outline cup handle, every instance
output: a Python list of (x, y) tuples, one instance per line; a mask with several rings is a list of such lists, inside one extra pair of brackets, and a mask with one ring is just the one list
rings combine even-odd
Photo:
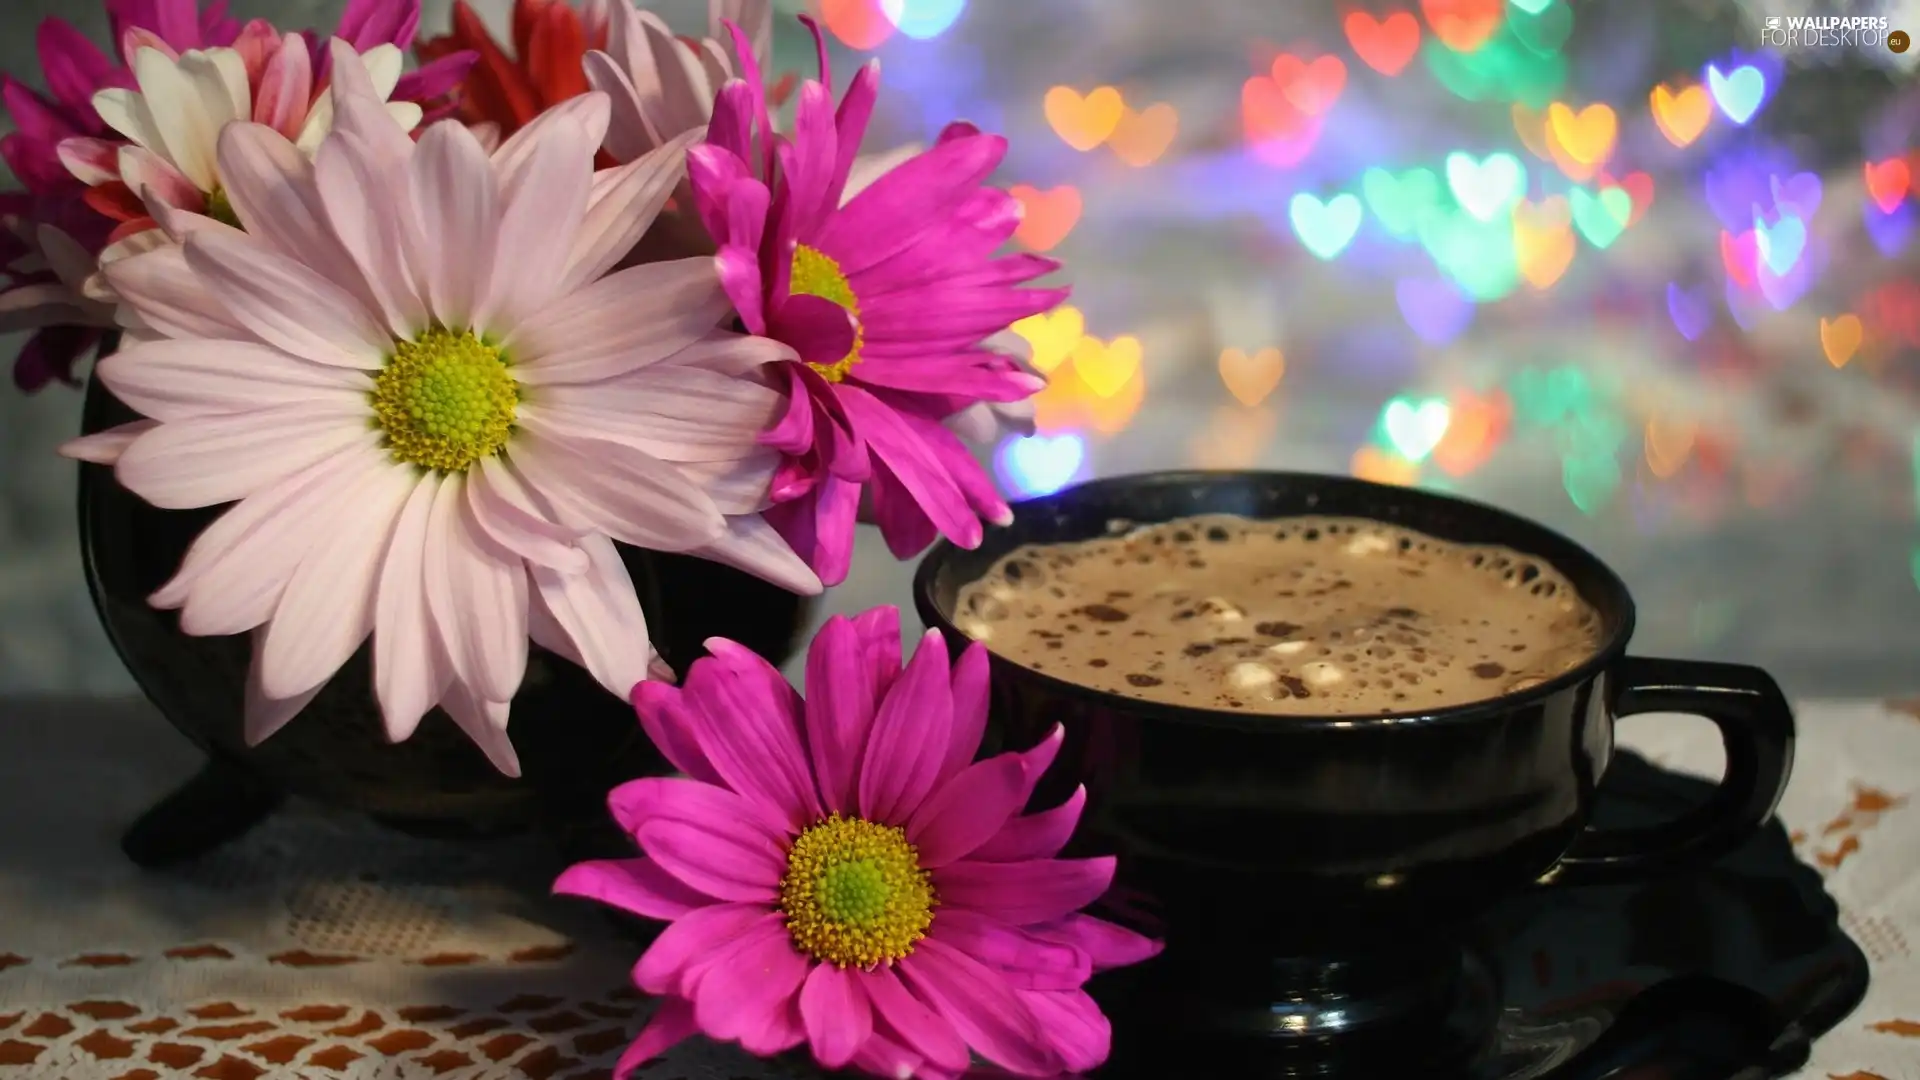
[(1705, 716), (1719, 728), (1725, 750), (1725, 774), (1711, 797), (1702, 805), (1669, 822), (1633, 829), (1584, 829), (1562, 860), (1540, 880), (1542, 884), (1567, 885), (1612, 884), (1699, 866), (1730, 853), (1768, 822), (1783, 794), (1794, 758), (1795, 724), (1792, 712), (1774, 678), (1758, 668), (1725, 663), (1628, 657), (1616, 668), (1615, 718), (1657, 711)]

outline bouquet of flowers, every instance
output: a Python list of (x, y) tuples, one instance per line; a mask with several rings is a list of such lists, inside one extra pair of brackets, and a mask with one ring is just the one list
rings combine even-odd
[(0, 147), (27, 190), (3, 206), (11, 247), (0, 319), (38, 331), (15, 364), (23, 389), (76, 380), (75, 361), (117, 331), (93, 376), (143, 419), (68, 443), (66, 455), (112, 466), (119, 484), (158, 508), (227, 507), (152, 599), (194, 635), (253, 635), (247, 737), (258, 742), (292, 719), (370, 635), (378, 706), (395, 741), (438, 704), (509, 774), (517, 767), (506, 723), (532, 641), (578, 663), (615, 695), (661, 670), (617, 544), (711, 558), (804, 595), (847, 576), (857, 518), (877, 524), (896, 557), (919, 553), (939, 534), (970, 547), (1010, 510), (954, 428), (980, 433), (982, 408), (1008, 424), (1043, 382), (992, 340), (1015, 320), (1057, 305), (1065, 289), (1029, 287), (1057, 263), (998, 252), (1018, 222), (1018, 201), (986, 182), (1006, 151), (1004, 139), (956, 123), (933, 146), (862, 156), (880, 77), (870, 63), (835, 102), (823, 43), (820, 78), (799, 83), (786, 129), (762, 76), (773, 20), (766, 0), (717, 1), (707, 39), (689, 42), (625, 1), (521, 0), (513, 60), (460, 5), (453, 35), (423, 43), (424, 66), (403, 74), (402, 49), (416, 33), (419, 0), (353, 0), (331, 35), (238, 24), (189, 0), (108, 0), (122, 64), (55, 19), (39, 35), (48, 94), (8, 79), (3, 97), (19, 128)]
[(1011, 512), (963, 440), (1025, 425), (1041, 380), (1002, 344), (1012, 322), (1054, 308), (1067, 290), (1033, 285), (1059, 267), (1041, 256), (1001, 254), (1021, 217), (1017, 200), (988, 182), (1007, 150), (1004, 139), (955, 122), (930, 146), (863, 153), (881, 77), (870, 62), (836, 95), (818, 27), (819, 78), (765, 80), (774, 20), (768, 0), (716, 0), (705, 38), (683, 38), (627, 0), (518, 0), (509, 52), (457, 1), (451, 34), (422, 42), (409, 72), (419, 0), (352, 0), (331, 32), (291, 32), (226, 18), (221, 0), (107, 0), (115, 53), (55, 19), (38, 32), (45, 93), (6, 78), (0, 95), (15, 125), (0, 150), (25, 191), (4, 196), (0, 328), (36, 331), (14, 366), (22, 390), (78, 381), (77, 362), (99, 350), (92, 376), (141, 418), (67, 443), (67, 456), (111, 467), (118, 484), (159, 509), (222, 508), (152, 599), (192, 635), (251, 635), (245, 737), (256, 744), (291, 722), (370, 636), (374, 691), (388, 737), (404, 741), (437, 705), (509, 776), (519, 772), (508, 721), (533, 642), (578, 664), (611, 693), (634, 700), (649, 735), (683, 776), (624, 786), (612, 806), (644, 857), (575, 867), (557, 887), (675, 923), (636, 969), (640, 986), (667, 999), (620, 1074), (695, 1030), (769, 1054), (807, 1043), (821, 1062), (893, 1076), (956, 1076), (977, 1053), (1026, 1076), (1086, 1069), (1106, 1056), (1106, 1022), (1080, 988), (1091, 970), (1144, 958), (1153, 944), (1076, 911), (1108, 887), (1112, 862), (1057, 860), (1080, 806), (1017, 817), (1058, 743), (970, 765), (984, 724), (986, 659), (976, 646), (954, 668), (936, 635), (901, 670), (897, 613), (837, 621), (814, 644), (805, 706), (767, 663), (719, 639), (676, 689), (657, 657), (619, 545), (702, 556), (804, 595), (847, 576), (857, 521), (871, 522), (901, 559), (943, 537), (970, 548)]

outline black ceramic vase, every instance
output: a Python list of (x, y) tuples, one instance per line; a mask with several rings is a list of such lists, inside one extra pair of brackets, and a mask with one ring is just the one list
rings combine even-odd
[[(146, 599), (175, 572), (191, 542), (225, 507), (188, 512), (156, 509), (121, 486), (107, 466), (80, 465), (79, 530), (85, 575), (106, 635), (138, 684), (164, 716), (208, 755), (208, 764), (194, 779), (132, 824), (122, 842), (128, 856), (142, 865), (162, 865), (200, 854), (242, 834), (291, 794), (362, 812), (409, 831), (437, 835), (488, 834), (537, 824), (555, 830), (563, 846), (590, 851), (599, 844), (606, 790), (626, 779), (667, 770), (625, 700), (608, 692), (576, 665), (534, 645), (523, 685), (513, 703), (511, 733), (524, 773), (518, 780), (499, 774), (442, 711), (430, 711), (413, 737), (396, 745), (387, 740), (372, 690), (370, 648), (364, 645), (298, 717), (260, 745), (248, 748), (243, 737), (243, 696), (250, 655), (248, 636), (196, 637), (181, 632), (176, 612), (155, 610)], [(731, 568), (686, 556), (623, 549), (657, 648), (674, 670), (684, 670), (712, 635), (738, 640), (778, 665), (794, 652), (811, 602)], [(82, 429), (93, 433), (138, 418), (95, 379), (87, 389)]]

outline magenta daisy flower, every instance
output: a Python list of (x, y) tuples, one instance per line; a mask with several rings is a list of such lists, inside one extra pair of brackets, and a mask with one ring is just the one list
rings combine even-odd
[(893, 554), (910, 558), (941, 535), (966, 548), (980, 543), (983, 519), (1004, 524), (1011, 511), (965, 444), (942, 423), (974, 403), (1019, 401), (1045, 384), (983, 341), (1020, 319), (1052, 308), (1067, 298), (1067, 289), (1024, 287), (1060, 264), (1036, 255), (995, 256), (1021, 219), (1017, 199), (985, 183), (1007, 152), (1005, 140), (960, 123), (947, 128), (935, 145), (888, 170), (849, 199), (846, 194), (878, 88), (877, 63), (861, 68), (835, 112), (823, 42), (820, 80), (802, 84), (791, 138), (774, 133), (752, 51), (742, 40), (737, 53), (744, 71), (719, 92), (705, 144), (691, 152), (689, 170), (697, 211), (717, 243), (726, 289), (748, 331), (789, 344), (801, 358), (777, 368), (792, 407), (763, 440), (785, 456), (767, 516), (829, 585), (845, 579), (863, 492)]
[(898, 610), (887, 607), (827, 621), (809, 648), (804, 702), (770, 664), (738, 644), (715, 638), (678, 687), (652, 681), (635, 687), (634, 700), (644, 729), (683, 777), (633, 780), (611, 793), (611, 812), (644, 852), (638, 858), (581, 863), (564, 872), (553, 888), (671, 923), (633, 969), (636, 986), (665, 1000), (615, 1068), (617, 1080), (696, 1032), (768, 1056), (806, 1044), (820, 1064), (888, 1077), (952, 1078), (966, 1071), (975, 1055), (1017, 1075), (1050, 1076), (1093, 1068), (1106, 1058), (1111, 1029), (1082, 986), (1093, 971), (1140, 962), (1158, 952), (1158, 943), (1079, 911), (1110, 887), (1114, 860), (1056, 858), (1078, 823), (1084, 791), (1052, 811), (1020, 814), (1061, 744), (1058, 728), (1035, 749), (976, 761), (988, 703), (988, 656), (976, 643), (950, 665), (946, 642), (931, 631), (902, 670)]

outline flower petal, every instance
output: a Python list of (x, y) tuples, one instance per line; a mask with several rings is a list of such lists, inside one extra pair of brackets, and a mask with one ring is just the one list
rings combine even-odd
[(517, 754), (506, 731), (510, 710), (510, 702), (485, 700), (456, 678), (443, 697), (441, 704), (445, 712), (497, 770), (507, 777), (518, 778), (522, 773)]
[(1060, 1060), (1034, 1016), (1007, 981), (972, 958), (931, 936), (922, 940), (913, 954), (897, 965), (906, 984), (935, 1003), (975, 1051), (992, 1062), (1014, 1072), (1032, 1076), (1052, 1076), (1062, 1071)]
[(643, 45), (649, 55), (658, 90), (642, 98), (653, 127), (663, 139), (705, 124), (712, 108), (714, 89), (707, 85), (704, 70), (697, 56), (653, 12), (640, 10), (634, 24), (641, 28)]
[(698, 720), (688, 712), (695, 707), (685, 699), (684, 692), (678, 687), (662, 681), (649, 680), (636, 683), (632, 688), (630, 698), (644, 731), (669, 764), (689, 778), (709, 785), (724, 786), (724, 782), (708, 760), (699, 745), (697, 732)]
[[(486, 300), (475, 312), (475, 325), (502, 336), (509, 336), (523, 320), (547, 308), (563, 286), (565, 271), (584, 216), (598, 139), (580, 122), (557, 122), (544, 129), (541, 137), (527, 147), (525, 163), (514, 175), (502, 170), (502, 205), (492, 277)], [(605, 97), (595, 94), (604, 113)]]
[[(676, 363), (656, 365), (626, 377), (600, 382), (543, 386), (536, 396), (540, 408), (554, 413), (558, 423), (573, 431), (621, 442), (668, 462), (732, 462), (751, 457), (760, 449), (760, 433), (778, 415), (786, 400), (775, 390), (757, 381)], [(761, 340), (738, 337), (739, 343)]]
[(1017, 817), (1006, 823), (1000, 832), (969, 854), (970, 861), (1011, 862), (1054, 858), (1062, 850), (1076, 829), (1086, 801), (1086, 788), (1081, 786), (1060, 806), (1044, 811)]
[(662, 1001), (637, 1038), (621, 1055), (613, 1069), (613, 1080), (629, 1080), (639, 1069), (698, 1032), (691, 1003), (676, 997)]
[(763, 294), (764, 282), (757, 255), (753, 250), (733, 245), (726, 245), (719, 248), (714, 258), (715, 269), (724, 291), (740, 317), (742, 324), (748, 331), (757, 335), (767, 335), (768, 329)]
[(302, 693), (285, 698), (270, 697), (265, 691), (260, 678), (260, 657), (267, 629), (261, 626), (252, 631), (250, 638), (253, 655), (249, 667), (243, 695), (243, 738), (249, 747), (257, 746), (297, 717), (325, 686), (325, 681)]
[(951, 701), (948, 654), (940, 631), (928, 630), (899, 680), (884, 694), (868, 740), (857, 784), (861, 818), (887, 824), (903, 824), (931, 793), (944, 757), (951, 725)]
[(694, 910), (670, 924), (640, 958), (633, 971), (635, 985), (643, 992), (657, 996), (680, 995), (688, 969), (721, 953), (743, 935), (770, 923), (784, 930), (782, 916), (763, 905), (722, 903)]
[(653, 223), (677, 185), (685, 178), (686, 149), (705, 133), (700, 129), (692, 129), (654, 150), (618, 168), (595, 173), (593, 193), (568, 260), (563, 286), (570, 289), (601, 278), (630, 253)]
[(422, 244), (421, 284), (435, 320), (448, 327), (467, 327), (476, 308), (489, 293), (500, 218), (496, 180), (490, 161), (478, 141), (464, 125), (450, 120), (433, 125), (419, 139), (410, 166), (411, 195), (426, 243)]
[(830, 964), (817, 964), (808, 975), (799, 995), (799, 1006), (815, 1059), (825, 1069), (838, 1069), (847, 1065), (873, 1032), (873, 1013), (857, 974)]
[(878, 95), (880, 76), (880, 64), (875, 58), (862, 65), (851, 79), (835, 113), (836, 157), (834, 173), (827, 192), (834, 200), (828, 211), (843, 206), (877, 179), (921, 151), (921, 147), (909, 146), (878, 154), (862, 156), (860, 152)]
[[(618, 161), (633, 162), (657, 146), (655, 135), (649, 130), (640, 94), (616, 58), (605, 51), (588, 51), (583, 58), (583, 71), (591, 87), (608, 97), (610, 112), (605, 151)], [(614, 22), (621, 22), (620, 15), (616, 10)]]
[(315, 188), (327, 221), (341, 248), (350, 258), (389, 340), (412, 338), (431, 321), (418, 273), (430, 250), (458, 242), (458, 237), (438, 237), (429, 245), (422, 233), (422, 224), (409, 195), (407, 160), (383, 162), (377, 149), (343, 131), (323, 142), (314, 157)]
[(699, 891), (724, 902), (775, 904), (779, 898), (779, 882), (786, 865), (779, 848), (763, 839), (722, 823), (700, 824), (656, 818), (642, 825), (635, 836), (641, 847), (661, 868)]
[(926, 1080), (949, 1080), (949, 1073), (926, 1071), (924, 1058), (894, 1039), (876, 1032), (866, 1042), (850, 1064), (851, 1069), (861, 1075), (881, 1077), (914, 1077)]
[(88, 137), (70, 137), (58, 143), (57, 152), (61, 162), (72, 176), (90, 187), (119, 179), (118, 164), (120, 144), (101, 139)]
[(121, 425), (87, 436), (76, 437), (61, 444), (58, 451), (63, 456), (85, 462), (110, 466), (115, 464), (128, 446), (142, 435), (158, 426), (157, 421), (141, 420)]
[(828, 219), (814, 246), (838, 262), (844, 274), (856, 275), (888, 258), (911, 244), (926, 228), (926, 222), (942, 220), (960, 206), (996, 168), (1006, 153), (1006, 140), (1000, 136), (983, 135), (949, 141), (936, 146), (887, 172)]
[[(613, 543), (602, 535), (582, 536), (578, 542), (589, 558), (589, 569), (583, 574), (568, 574), (537, 565), (528, 568), (541, 608), (566, 639), (567, 650), (555, 649), (558, 643), (537, 632), (536, 637), (544, 647), (575, 656), (582, 667), (610, 692), (624, 697), (645, 678), (651, 648), (647, 622), (632, 578)], [(530, 617), (530, 629), (537, 629), (540, 623)]]
[(852, 619), (856, 633), (861, 641), (866, 664), (872, 673), (879, 700), (884, 700), (900, 674), (903, 652), (900, 610), (892, 605), (883, 605), (854, 615)]
[(118, 87), (99, 90), (92, 100), (93, 106), (108, 127), (132, 142), (150, 149), (164, 149), (164, 140), (143, 95), (136, 90)]
[(298, 136), (313, 96), (313, 69), (309, 49), (295, 45), (275, 49), (260, 74), (258, 91), (254, 95), (251, 119), (290, 140)]
[(699, 745), (728, 787), (765, 809), (796, 833), (821, 816), (814, 783), (800, 739), (795, 704), (789, 696), (775, 696), (765, 679), (757, 676), (717, 638), (708, 642), (709, 649), (721, 643), (722, 653), (695, 661), (686, 674), (683, 691), (693, 709)]
[(952, 667), (953, 728), (941, 772), (941, 782), (945, 783), (974, 761), (984, 736), (989, 706), (991, 674), (989, 652), (982, 644), (974, 643), (965, 648)]
[(769, 507), (764, 516), (779, 531), (799, 557), (812, 566), (825, 586), (841, 584), (850, 572), (855, 530), (862, 490), (859, 484), (829, 473), (819, 478), (812, 491), (799, 498)]
[(728, 532), (720, 541), (694, 550), (690, 554), (747, 572), (797, 595), (816, 596), (823, 591), (820, 580), (792, 551), (781, 537), (758, 515), (748, 514), (728, 518)]
[(956, 1071), (966, 1069), (971, 1060), (966, 1042), (948, 1018), (902, 984), (897, 968), (882, 967), (871, 971), (860, 971), (857, 976), (876, 1014), (877, 1026), (894, 1034), (904, 1046), (939, 1068)]
[(929, 934), (986, 966), (1019, 990), (1070, 990), (1080, 988), (1093, 973), (1089, 955), (1071, 944), (1043, 937), (964, 908), (942, 908)]
[(440, 479), (430, 476), (421, 478), (400, 511), (380, 571), (373, 615), (373, 682), (387, 736), (394, 743), (410, 737), (427, 711), (438, 702), (454, 675), (450, 665), (442, 662), (445, 645), (440, 641), (427, 600), (424, 563), (432, 508), (438, 495)]
[(1096, 972), (1139, 963), (1156, 956), (1162, 949), (1162, 943), (1114, 923), (1080, 913), (1074, 913), (1062, 919), (1029, 927), (1030, 932), (1037, 936), (1069, 944), (1087, 953)]
[(634, 546), (661, 551), (685, 551), (713, 541), (725, 530), (725, 520), (711, 499), (676, 467), (619, 443), (577, 437), (529, 403), (518, 411), (518, 428), (510, 460), (530, 485), (560, 513), (562, 524), (589, 529)]
[(806, 741), (826, 811), (845, 815), (857, 814), (855, 783), (879, 702), (879, 693), (852, 621), (844, 614), (830, 617), (816, 634), (808, 650), (805, 673), (805, 698)]
[(183, 632), (197, 636), (228, 635), (251, 629), (269, 620), (287, 580), (314, 543), (324, 534), (335, 499), (370, 470), (389, 467), (376, 448), (377, 435), (369, 431), (350, 451), (325, 457), (310, 467), (242, 500), (219, 516), (191, 544), (175, 575), (148, 599), (157, 608), (181, 608), (180, 623)]
[(345, 250), (326, 215), (309, 158), (282, 135), (258, 124), (234, 123), (222, 133), (219, 144), (219, 167), (227, 199), (246, 231), (286, 257), (301, 261), (367, 305), (371, 299), (357, 265)]
[(978, 546), (984, 537), (983, 527), (943, 464), (915, 430), (890, 408), (867, 392), (842, 383), (838, 396), (841, 405), (867, 440), (872, 449), (939, 531), (956, 545), (969, 550)]
[(715, 900), (687, 886), (651, 860), (636, 858), (585, 861), (571, 866), (556, 879), (552, 886), (554, 895), (570, 895), (593, 900), (653, 919), (672, 921), (694, 910), (715, 904)]
[(517, 188), (524, 178), (536, 147), (563, 126), (590, 136), (596, 129), (604, 132), (610, 107), (605, 94), (591, 93), (567, 99), (537, 112), (493, 152), (492, 159), (499, 177), (503, 194)]
[(164, 422), (243, 412), (251, 409), (295, 407), (307, 402), (339, 399), (343, 409), (358, 403), (364, 409), (364, 394), (372, 389), (372, 382), (363, 372), (308, 363), (266, 346), (245, 342), (193, 340), (162, 340), (131, 346), (101, 359), (94, 371), (123, 403), (144, 415)]
[(260, 340), (232, 317), (216, 290), (203, 281), (187, 263), (184, 249), (170, 245), (116, 261), (102, 268), (103, 276), (126, 306), (122, 314), (132, 314), (141, 325), (168, 337), (199, 340)]
[(1077, 987), (1054, 990), (1021, 991), (1018, 995), (1032, 1012), (1068, 1071), (1077, 1074), (1093, 1070), (1105, 1062), (1111, 1050), (1111, 1023), (1088, 994)]
[(473, 518), (465, 497), (465, 476), (453, 475), (443, 479), (431, 513), (423, 570), (428, 603), (439, 638), (445, 643), (457, 677), (488, 701), (510, 701), (524, 677), (527, 655), (528, 581), (520, 561), (485, 538)]
[(515, 378), (530, 387), (558, 383), (591, 383), (615, 378), (667, 358), (714, 332), (731, 308), (710, 259), (697, 258), (635, 266), (600, 279), (530, 313), (503, 344), (506, 349), (526, 359), (515, 366)]
[(312, 403), (259, 409), (243, 413), (200, 416), (159, 425), (128, 446), (115, 466), (115, 476), (123, 485), (157, 507), (171, 509), (206, 507), (238, 500), (366, 440), (368, 432), (363, 422), (364, 404), (323, 399)]
[(857, 341), (856, 321), (848, 310), (833, 301), (795, 292), (770, 314), (767, 335), (788, 344), (808, 363), (829, 366), (839, 362), (851, 353)]
[(116, 65), (79, 29), (59, 18), (47, 18), (36, 29), (35, 48), (40, 58), (48, 90), (91, 127), (97, 122), (90, 105), (91, 94), (112, 77)]
[(607, 801), (612, 818), (628, 835), (636, 835), (642, 827), (654, 820), (669, 820), (739, 835), (752, 841), (755, 846), (780, 850), (795, 832), (789, 828), (783, 816), (768, 814), (757, 804), (713, 782), (676, 777), (647, 777), (625, 782), (609, 793)]
[(585, 573), (590, 563), (585, 551), (578, 546), (581, 532), (555, 523), (539, 508), (512, 467), (499, 455), (490, 455), (480, 460), (477, 471), (468, 472), (467, 492), (470, 511), (481, 532), (496, 545), (536, 566), (550, 568), (565, 574)]
[(920, 852), (920, 866), (931, 870), (964, 858), (999, 832), (1028, 801), (1037, 782), (1056, 755), (1064, 737), (1058, 724), (1039, 745), (1024, 753), (1004, 753), (971, 765), (935, 791), (914, 813), (907, 826), (907, 836)]
[(379, 567), (401, 512), (417, 484), (412, 472), (403, 466), (393, 465), (383, 469), (371, 469), (334, 505), (329, 538), (313, 547), (292, 574), (276, 606), (258, 659), (262, 691), (274, 698), (288, 698), (323, 684), (348, 660), (373, 629)]
[(762, 1054), (776, 1053), (804, 1039), (804, 1029), (795, 1023), (786, 1047), (779, 1046), (780, 1039), (769, 1039), (769, 1035), (787, 1028), (783, 1015), (792, 1009), (813, 962), (795, 950), (778, 915), (743, 934), (721, 961), (704, 970), (693, 989), (696, 1017), (703, 1032), (713, 1039), (740, 1042), (745, 1049)]
[[(194, 52), (174, 61), (155, 49), (137, 49), (131, 62), (158, 145), (148, 147), (163, 154), (201, 191), (212, 191), (219, 184), (213, 153), (220, 129), (229, 121), (246, 118), (243, 111), (235, 111), (215, 55)], [(227, 54), (240, 69), (241, 85), (245, 85), (244, 68), (238, 54)]]
[[(348, 292), (306, 267), (255, 242), (205, 230), (188, 238), (184, 246), (187, 265), (222, 299), (230, 317), (269, 344), (312, 362), (370, 370), (379, 367), (394, 341)], [(287, 297), (301, 297), (300, 304), (288, 304)]]
[(962, 861), (939, 869), (932, 877), (943, 904), (979, 910), (1016, 926), (1025, 926), (1057, 919), (1078, 911), (1102, 895), (1111, 884), (1116, 860), (1110, 857), (1068, 860), (1055, 859), (997, 863)]

